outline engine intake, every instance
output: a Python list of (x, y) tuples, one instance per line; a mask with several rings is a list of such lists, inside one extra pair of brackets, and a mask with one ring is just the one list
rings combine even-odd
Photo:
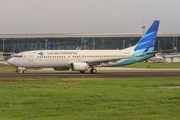
[(87, 63), (83, 62), (73, 62), (75, 63), (71, 63), (71, 70), (74, 71), (85, 71), (89, 69), (89, 65)]

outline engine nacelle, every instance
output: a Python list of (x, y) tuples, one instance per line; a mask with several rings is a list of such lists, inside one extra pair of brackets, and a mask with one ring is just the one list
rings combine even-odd
[(83, 62), (73, 62), (75, 63), (71, 63), (71, 70), (74, 71), (85, 71), (89, 69), (89, 65), (87, 63)]
[(69, 70), (71, 68), (69, 67), (62, 67), (60, 68), (54, 68), (54, 70), (58, 71)]

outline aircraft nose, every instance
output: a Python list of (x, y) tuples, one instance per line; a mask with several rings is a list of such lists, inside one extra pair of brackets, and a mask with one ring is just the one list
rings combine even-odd
[(11, 59), (7, 60), (7, 63), (12, 65), (13, 63), (12, 57)]

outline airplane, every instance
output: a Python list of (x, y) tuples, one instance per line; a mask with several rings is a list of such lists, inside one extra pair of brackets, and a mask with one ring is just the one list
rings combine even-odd
[(80, 71), (80, 73), (84, 73), (88, 70), (90, 69), (90, 73), (95, 73), (97, 72), (96, 68), (99, 67), (111, 67), (122, 66), (131, 64), (146, 60), (154, 56), (157, 52), (154, 51), (155, 41), (156, 43), (156, 38), (160, 21), (157, 20), (156, 19), (148, 30), (136, 45), (126, 48), (122, 50), (39, 50), (27, 51), (16, 54), (13, 58), (9, 59), (7, 62), (12, 65), (17, 67), (17, 70), (22, 70), (22, 73), (27, 73), (26, 68), (54, 68), (54, 70), (65, 70)]

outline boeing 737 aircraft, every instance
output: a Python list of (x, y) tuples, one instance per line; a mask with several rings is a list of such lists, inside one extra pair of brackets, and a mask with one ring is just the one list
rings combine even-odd
[(107, 66), (106, 67), (122, 66), (135, 63), (138, 62), (143, 61), (154, 56), (156, 52), (154, 52), (154, 48), (159, 25), (159, 21), (154, 21), (154, 22), (146, 33), (135, 46), (132, 46), (122, 50), (40, 50), (28, 51), (17, 54), (12, 58), (7, 61), (10, 64), (17, 67), (18, 70), (22, 70), (23, 73), (26, 73), (26, 68), (54, 68), (54, 70), (67, 70), (71, 69), (73, 71), (80, 71), (80, 73), (85, 73), (89, 68), (91, 73), (95, 73), (98, 71), (94, 68), (101, 67)]

